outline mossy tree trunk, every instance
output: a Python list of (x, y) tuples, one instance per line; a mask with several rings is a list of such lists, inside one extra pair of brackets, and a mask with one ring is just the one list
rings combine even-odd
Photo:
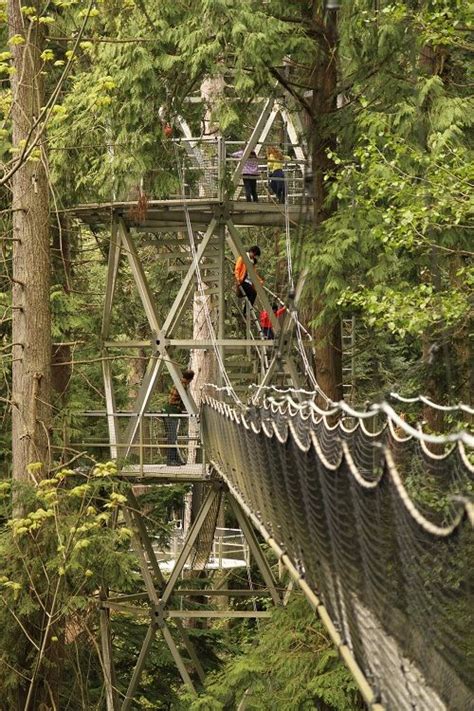
[[(45, 150), (41, 146), (38, 156), (23, 163), (14, 174), (11, 180), (14, 246), (13, 250), (12, 383), (12, 431), (13, 477), (17, 480), (29, 479), (29, 467), (36, 462), (42, 465), (35, 476), (45, 475), (50, 465), (51, 387), (50, 240), (49, 193)], [(33, 24), (22, 14), (19, 0), (8, 0), (9, 35), (23, 37), (25, 42), (11, 46), (14, 71), (11, 81), (13, 97), (12, 111), (13, 131), (13, 145), (19, 155), (25, 142), (35, 136), (35, 122), (44, 103), (41, 54), (44, 44), (43, 25)], [(37, 9), (40, 15), (40, 3), (32, 2)]]
[[(316, 52), (315, 64), (312, 73), (312, 87), (313, 91), (311, 108), (312, 120), (310, 140), (313, 178), (313, 224), (317, 241), (320, 226), (331, 213), (333, 208), (327, 204), (327, 182), (325, 178), (328, 172), (333, 166), (327, 155), (327, 150), (334, 147), (335, 139), (330, 130), (331, 114), (336, 110), (337, 74), (337, 16), (335, 11), (328, 11), (322, 16), (319, 3), (313, 3), (313, 22), (315, 27), (319, 28), (321, 36)], [(330, 398), (336, 401), (342, 399), (342, 356), (341, 329), (339, 319), (326, 318), (314, 329), (314, 336), (316, 341), (315, 356), (316, 377), (321, 388)], [(318, 320), (324, 309), (324, 299), (316, 298), (313, 304), (313, 318)]]

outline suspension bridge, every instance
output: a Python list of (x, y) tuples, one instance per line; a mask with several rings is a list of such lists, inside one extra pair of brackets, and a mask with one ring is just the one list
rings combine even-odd
[[(168, 646), (185, 684), (193, 690), (205, 674), (183, 621), (192, 618), (269, 617), (268, 609), (214, 606), (213, 600), (263, 596), (274, 605), (284, 605), (287, 596), (261, 549), (258, 534), (269, 545), (321, 619), (357, 683), (367, 705), (375, 711), (407, 709), (472, 709), (474, 704), (473, 553), (474, 508), (470, 500), (474, 471), (470, 458), (474, 440), (469, 434), (428, 435), (396, 413), (397, 398), (359, 413), (345, 402), (333, 403), (320, 391), (312, 365), (313, 340), (299, 320), (297, 306), (306, 275), (303, 268), (295, 281), (290, 232), (304, 224), (310, 211), (305, 191), (306, 160), (301, 127), (282, 101), (266, 101), (247, 144), (227, 143), (221, 136), (194, 138), (182, 116), (175, 120), (183, 135), (172, 142), (180, 188), (167, 199), (119, 200), (76, 207), (72, 215), (93, 227), (111, 225), (107, 278), (101, 334), (105, 410), (85, 413), (91, 440), (80, 447), (106, 453), (117, 462), (120, 477), (130, 482), (122, 520), (133, 532), (132, 542), (143, 583), (143, 592), (131, 595), (101, 593), (99, 601), (102, 657), (108, 711), (132, 709), (154, 639), (160, 634)], [(204, 590), (185, 587), (184, 569), (201, 572), (209, 565), (219, 513), (225, 498), (265, 584), (260, 590), (221, 590), (210, 577)], [(161, 486), (176, 482), (194, 484), (200, 505), (193, 513), (171, 566), (161, 562), (136, 495), (138, 487)], [(246, 251), (249, 228), (276, 227), (285, 229), (290, 299), (284, 319), (274, 318), (270, 294), (259, 280)], [(267, 179), (258, 182), (259, 202), (245, 203), (240, 183), (245, 162), (253, 150), (260, 157), (279, 115), (285, 132), (287, 193), (284, 205), (274, 202), (266, 189)], [(111, 619), (122, 612), (148, 620), (147, 632), (125, 691), (121, 691), (114, 672)], [(231, 262), (240, 255), (257, 292), (257, 304), (268, 313), (274, 338), (264, 339), (250, 307), (244, 316), (233, 295)], [(115, 300), (126, 264), (146, 319), (147, 337), (124, 334)], [(147, 365), (133, 401), (121, 409), (117, 408), (115, 387), (125, 355), (146, 353)], [(167, 313), (160, 313), (156, 298), (161, 286), (151, 282), (149, 265), (158, 262), (179, 279)], [(167, 371), (186, 409), (183, 415), (163, 414), (158, 405), (160, 377)], [(183, 385), (181, 364), (207, 352), (215, 367), (198, 375), (193, 392)], [(175, 442), (169, 444), (167, 419), (184, 419)], [(416, 493), (420, 481), (436, 494), (436, 506)], [(180, 449), (180, 463), (166, 463), (169, 446)], [(452, 408), (462, 420), (473, 416), (470, 407)], [(197, 610), (188, 601), (198, 594), (208, 601)], [(107, 422), (106, 434), (94, 441), (100, 422)], [(353, 347), (353, 332), (346, 324), (345, 340)]]

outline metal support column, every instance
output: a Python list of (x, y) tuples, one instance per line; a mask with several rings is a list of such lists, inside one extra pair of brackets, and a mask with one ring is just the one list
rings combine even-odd
[[(219, 247), (218, 254), (218, 266), (217, 270), (218, 288), (218, 324), (217, 335), (219, 340), (224, 340), (225, 336), (225, 318), (226, 314), (225, 291), (225, 235), (226, 227), (221, 222), (216, 229), (216, 233), (218, 237), (218, 243)], [(217, 376), (219, 386), (223, 386), (223, 374), (219, 368)], [(222, 362), (224, 363), (225, 354), (225, 350), (223, 346), (218, 346)]]
[(144, 667), (149, 650), (156, 634), (157, 625), (153, 620), (149, 625), (145, 639), (139, 654), (124, 700), (121, 707), (121, 711), (128, 711), (131, 707), (133, 697)]
[(112, 656), (112, 644), (110, 630), (110, 613), (109, 609), (101, 608), (99, 614), (100, 636), (102, 655), (102, 663), (104, 679), (106, 707), (107, 711), (117, 711), (118, 707), (118, 700), (116, 688), (115, 673)]
[(277, 588), (277, 584), (269, 565), (261, 550), (253, 529), (235, 498), (230, 493), (229, 498), (230, 504), (239, 525), (249, 546), (251, 552), (260, 571), (272, 598), (274, 605), (279, 606), (283, 603)]
[(209, 492), (201, 507), (197, 516), (190, 530), (182, 550), (176, 562), (165, 589), (162, 595), (161, 604), (165, 605), (172, 594), (173, 589), (183, 569), (188, 557), (211, 508), (214, 501), (219, 494), (218, 488), (213, 487)]

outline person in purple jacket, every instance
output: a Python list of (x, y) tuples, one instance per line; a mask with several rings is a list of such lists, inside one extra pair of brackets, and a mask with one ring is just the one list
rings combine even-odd
[[(246, 198), (247, 202), (258, 202), (257, 185), (257, 180), (259, 173), (258, 157), (253, 149), (245, 161), (242, 171), (242, 174)], [(232, 154), (232, 157), (241, 158), (244, 152), (243, 149)]]

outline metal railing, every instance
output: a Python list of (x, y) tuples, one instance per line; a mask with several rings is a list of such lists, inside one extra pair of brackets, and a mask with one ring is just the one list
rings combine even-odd
[[(69, 448), (79, 451), (85, 451), (97, 460), (110, 458), (115, 447), (119, 469), (124, 472), (134, 473), (138, 476), (148, 473), (154, 468), (163, 466), (184, 467), (203, 461), (200, 438), (190, 425), (191, 417), (188, 413), (174, 414), (163, 412), (152, 412), (143, 414), (140, 418), (136, 435), (130, 444), (126, 436), (127, 425), (138, 416), (135, 412), (115, 412), (109, 415), (104, 411), (86, 411), (75, 415), (75, 428), (87, 434), (81, 442), (72, 442)], [(116, 443), (109, 439), (108, 420), (113, 419), (116, 431)]]
[[(175, 165), (176, 177), (176, 188), (170, 192), (169, 198), (180, 198), (185, 197), (190, 199), (201, 198), (215, 199), (222, 201), (227, 198), (242, 201), (246, 201), (241, 175), (236, 186), (232, 180), (240, 158), (232, 156), (247, 145), (244, 141), (226, 141), (221, 137), (203, 137), (170, 139), (173, 146), (171, 165)], [(266, 203), (278, 203), (278, 199), (271, 187), (271, 183), (283, 183), (287, 204), (298, 204), (307, 199), (305, 192), (305, 180), (306, 162), (290, 156), (285, 156), (282, 161), (283, 167), (283, 177), (272, 177), (269, 172), (266, 156), (267, 148), (274, 144), (268, 142), (257, 144), (256, 150), (258, 155), (259, 173), (257, 180), (258, 201)], [(148, 200), (162, 197), (154, 194), (153, 179), (162, 169), (153, 169), (141, 180), (141, 189), (146, 193)]]
[[(216, 527), (213, 541), (206, 567), (213, 569), (225, 569), (231, 567), (241, 567), (248, 566), (250, 561), (250, 551), (242, 531), (238, 528), (232, 528)], [(171, 533), (168, 546), (164, 549), (156, 539), (153, 547), (160, 563), (169, 563), (168, 568), (172, 569), (185, 544), (186, 536), (180, 520)]]

